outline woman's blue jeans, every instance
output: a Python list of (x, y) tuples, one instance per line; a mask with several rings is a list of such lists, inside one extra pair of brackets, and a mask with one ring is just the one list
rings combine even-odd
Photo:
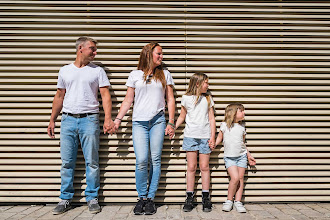
[[(136, 156), (136, 168), (135, 172), (136, 182), (136, 187), (138, 194), (139, 198), (149, 198), (154, 199), (157, 190), (160, 177), (161, 173), (161, 157), (164, 139), (166, 124), (165, 116), (163, 111), (162, 111), (149, 121), (133, 121), (133, 126), (132, 131), (134, 151)], [(149, 179), (148, 176), (148, 163), (150, 160)], [(149, 181), (149, 190), (148, 187), (148, 179)]]
[(100, 186), (99, 155), (98, 153), (99, 147), (99, 137), (100, 133), (99, 118), (98, 114), (89, 115), (82, 118), (76, 118), (63, 113), (61, 122), (60, 147), (62, 163), (61, 170), (61, 192), (60, 199), (72, 199), (74, 192), (73, 182), (74, 178), (74, 173), (77, 156), (79, 140), (80, 140), (83, 153), (84, 154), (86, 170), (86, 179), (87, 187), (85, 191), (86, 199), (87, 202), (97, 197)]

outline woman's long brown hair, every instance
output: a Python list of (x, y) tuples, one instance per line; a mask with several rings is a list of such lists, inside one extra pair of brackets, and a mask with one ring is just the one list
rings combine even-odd
[(144, 81), (146, 81), (149, 74), (151, 72), (155, 81), (158, 81), (162, 83), (164, 89), (166, 85), (166, 81), (165, 76), (163, 70), (163, 64), (157, 66), (154, 70), (152, 69), (153, 65), (153, 53), (154, 49), (158, 46), (161, 47), (158, 43), (154, 42), (151, 42), (143, 47), (142, 51), (141, 51), (138, 65), (137, 69), (143, 71), (144, 73)]

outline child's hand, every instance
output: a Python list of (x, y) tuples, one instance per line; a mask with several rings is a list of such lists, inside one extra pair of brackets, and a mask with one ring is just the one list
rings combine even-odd
[(215, 147), (215, 142), (214, 138), (210, 138), (212, 139), (208, 140), (209, 146), (212, 151), (214, 150), (216, 146)]
[(256, 161), (254, 157), (250, 154), (248, 156), (248, 162), (250, 166), (252, 166), (256, 165)]

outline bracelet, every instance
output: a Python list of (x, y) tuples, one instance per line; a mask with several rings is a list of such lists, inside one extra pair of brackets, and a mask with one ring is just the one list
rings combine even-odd
[(175, 128), (175, 124), (173, 123), (168, 122), (168, 126), (169, 125), (174, 129)]
[(174, 119), (169, 119), (169, 121), (173, 121), (174, 123)]
[(123, 119), (118, 118), (114, 118), (120, 121)]

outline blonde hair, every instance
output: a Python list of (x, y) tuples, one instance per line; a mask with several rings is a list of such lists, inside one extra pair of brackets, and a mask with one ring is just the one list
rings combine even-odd
[[(235, 104), (229, 104), (225, 109), (225, 117), (223, 121), (224, 122), (226, 123), (228, 128), (231, 128), (233, 125), (236, 119), (236, 115), (239, 108), (242, 111), (244, 111), (244, 106), (242, 104), (238, 103)], [(241, 124), (244, 124), (244, 122), (242, 121), (238, 122)]]
[(95, 43), (96, 46), (98, 44), (97, 40), (94, 39), (90, 37), (84, 36), (80, 37), (76, 40), (75, 46), (76, 48), (76, 51), (78, 51), (79, 47), (81, 44), (85, 45), (85, 43), (89, 41)]
[(188, 88), (185, 94), (190, 96), (193, 95), (197, 96), (195, 103), (195, 105), (197, 104), (199, 99), (201, 95), (204, 95), (206, 97), (209, 107), (210, 105), (211, 99), (211, 95), (208, 93), (202, 94), (201, 90), (203, 85), (203, 82), (208, 79), (208, 76), (206, 74), (202, 73), (196, 73), (192, 75), (189, 82)]
[(148, 73), (153, 71), (153, 73), (152, 73), (155, 80), (156, 81), (158, 81), (162, 83), (163, 88), (165, 88), (166, 84), (165, 76), (163, 70), (163, 64), (160, 65), (155, 68), (154, 70), (152, 69), (153, 65), (153, 53), (154, 49), (158, 46), (161, 47), (158, 43), (154, 42), (151, 42), (143, 47), (142, 51), (141, 51), (137, 69), (140, 70), (142, 70), (144, 73), (144, 81), (148, 80), (147, 79), (147, 75)]

